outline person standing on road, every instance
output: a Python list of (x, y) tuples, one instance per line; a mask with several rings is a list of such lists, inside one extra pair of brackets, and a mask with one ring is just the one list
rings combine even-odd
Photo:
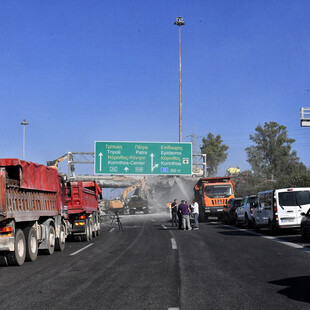
[(177, 229), (182, 230), (183, 230), (183, 219), (182, 214), (180, 208), (180, 207), (184, 202), (184, 200), (181, 200), (181, 204), (179, 205), (177, 209), (178, 223), (179, 228)]
[(177, 213), (178, 207), (177, 202), (178, 202), (176, 198), (173, 203), (171, 205), (172, 221), (172, 226), (174, 226), (174, 223), (176, 227), (177, 225)]
[(199, 220), (198, 222), (199, 214), (199, 206), (195, 199), (194, 199), (191, 205), (192, 211), (192, 213), (194, 217), (195, 222), (195, 226), (194, 230), (198, 230), (199, 228)]
[(191, 211), (188, 205), (184, 202), (179, 206), (179, 209), (182, 216), (183, 222), (183, 230), (186, 230), (186, 227), (189, 231), (190, 230), (192, 229), (190, 225), (190, 211)]

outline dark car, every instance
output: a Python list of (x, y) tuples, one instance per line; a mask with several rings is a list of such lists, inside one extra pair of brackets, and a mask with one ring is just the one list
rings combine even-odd
[(238, 206), (239, 207), (241, 204), (243, 199), (241, 198), (233, 198), (228, 201), (228, 205), (224, 207), (223, 212), (222, 222), (225, 224), (234, 224), (236, 221), (236, 214), (235, 212)]
[(310, 239), (310, 209), (306, 212), (308, 213), (301, 213), (302, 217), (301, 222), (301, 229), (302, 239), (305, 241), (309, 241)]

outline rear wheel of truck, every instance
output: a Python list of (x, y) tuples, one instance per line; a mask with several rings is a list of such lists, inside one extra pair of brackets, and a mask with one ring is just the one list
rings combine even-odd
[(61, 224), (60, 227), (60, 233), (59, 238), (56, 238), (55, 245), (55, 250), (58, 251), (62, 251), (60, 252), (64, 251), (65, 247), (65, 228), (64, 224)]
[(21, 229), (17, 229), (15, 232), (15, 251), (7, 253), (7, 260), (9, 265), (15, 266), (19, 266), (23, 264), (25, 260), (26, 254), (26, 243), (24, 234), (22, 230)]
[(48, 248), (43, 250), (43, 253), (46, 255), (52, 255), (54, 253), (55, 249), (55, 231), (54, 227), (50, 225), (48, 229), (48, 233), (47, 240)]
[(32, 227), (27, 227), (23, 229), (24, 237), (25, 235), (26, 247), (26, 255), (25, 260), (28, 261), (34, 262), (37, 258), (38, 254), (38, 244), (36, 232), (34, 228)]

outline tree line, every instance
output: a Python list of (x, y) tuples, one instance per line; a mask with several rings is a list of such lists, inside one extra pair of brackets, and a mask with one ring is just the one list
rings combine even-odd
[[(232, 176), (236, 184), (236, 195), (241, 196), (255, 194), (260, 191), (274, 188), (297, 187), (310, 186), (310, 172), (305, 165), (301, 162), (296, 152), (292, 148), (292, 144), (296, 141), (288, 136), (286, 126), (273, 122), (265, 122), (264, 126), (258, 125), (255, 129), (255, 133), (250, 135), (250, 139), (254, 144), (246, 148), (247, 159), (252, 169), (248, 171), (244, 171)], [(208, 176), (216, 176), (219, 165), (227, 160), (229, 147), (224, 144), (220, 135), (214, 136), (211, 132), (206, 137), (202, 139), (201, 153), (206, 155)]]

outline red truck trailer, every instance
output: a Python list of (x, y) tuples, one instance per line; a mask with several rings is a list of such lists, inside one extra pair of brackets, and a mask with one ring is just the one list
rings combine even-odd
[(41, 165), (17, 159), (0, 159), (0, 264), (21, 265), (26, 261), (36, 261), (39, 249), (50, 255), (56, 250), (63, 251), (65, 246), (65, 239), (67, 235), (67, 231), (65, 219), (66, 195), (66, 185), (62, 177), (58, 174), (57, 170)]
[(73, 236), (76, 241), (88, 241), (100, 233), (100, 216), (99, 205), (98, 201), (102, 196), (102, 192), (98, 184), (94, 181), (77, 181), (73, 182), (71, 181), (67, 183), (67, 190), (68, 198), (67, 209), (68, 217), (66, 221), (69, 229), (69, 235)]

